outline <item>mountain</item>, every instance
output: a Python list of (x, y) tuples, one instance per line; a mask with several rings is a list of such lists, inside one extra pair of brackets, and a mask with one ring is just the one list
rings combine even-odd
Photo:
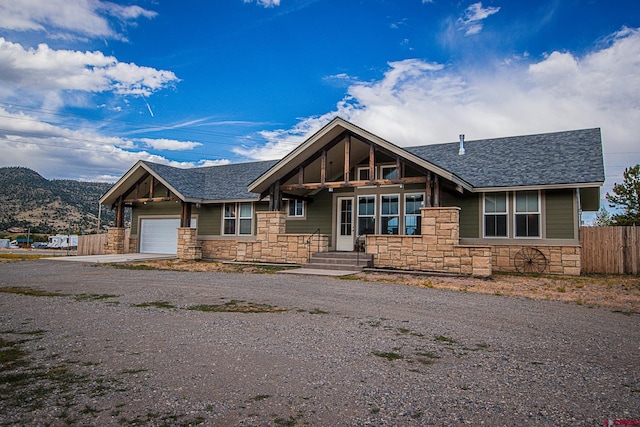
[[(110, 183), (85, 182), (70, 180), (48, 180), (29, 168), (17, 167), (5, 167), (0, 169), (0, 231), (13, 227), (30, 228), (32, 233), (53, 234), (70, 230), (74, 233), (97, 231), (98, 204), (99, 197), (111, 187)], [(103, 208), (101, 222), (103, 226), (113, 222), (113, 212)]]

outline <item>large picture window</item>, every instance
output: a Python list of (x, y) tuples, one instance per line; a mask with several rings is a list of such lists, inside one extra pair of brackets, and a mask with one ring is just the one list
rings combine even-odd
[(367, 234), (375, 234), (375, 196), (371, 195), (372, 196), (358, 196), (358, 235)]
[(515, 237), (540, 237), (540, 214), (539, 191), (522, 191), (515, 193)]
[(421, 213), (420, 209), (424, 207), (424, 194), (405, 194), (405, 211), (404, 224), (405, 230), (404, 234), (409, 235), (421, 235)]
[(380, 216), (381, 228), (381, 234), (391, 234), (395, 235), (399, 234), (400, 229), (399, 224), (400, 217), (399, 214), (399, 195), (381, 195), (381, 212)]
[(253, 221), (253, 210), (252, 203), (248, 202), (242, 202), (238, 203), (224, 203), (223, 233), (225, 235), (251, 235), (253, 229), (252, 225)]
[(502, 192), (500, 193), (487, 193), (484, 197), (484, 233), (485, 237), (508, 237), (507, 220), (508, 215), (507, 208), (507, 193)]

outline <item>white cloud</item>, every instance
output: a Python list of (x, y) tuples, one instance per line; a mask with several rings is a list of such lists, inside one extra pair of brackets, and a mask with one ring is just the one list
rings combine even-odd
[(144, 143), (146, 147), (158, 150), (173, 151), (184, 151), (191, 150), (204, 144), (197, 142), (186, 141), (182, 141), (167, 139), (159, 139), (141, 138), (140, 141)]
[(22, 0), (18, 1), (0, 1), (0, 28), (17, 31), (46, 31), (50, 37), (61, 38), (66, 38), (82, 36), (92, 38), (111, 38), (124, 40), (124, 37), (113, 29), (108, 18), (114, 18), (122, 22), (128, 22), (141, 17), (152, 18), (156, 16), (156, 12), (150, 11), (137, 6), (122, 6), (114, 3), (97, 0)]
[[(257, 4), (266, 8), (270, 7), (279, 6), (280, 4), (280, 0), (256, 0)], [(250, 3), (254, 0), (243, 0), (244, 3)]]
[(477, 34), (482, 31), (483, 27), (482, 21), (499, 11), (501, 7), (491, 7), (483, 8), (480, 1), (469, 6), (465, 11), (463, 16), (457, 20), (461, 27), (461, 29), (465, 31), (465, 35), (472, 35)]
[[(214, 160), (205, 159), (188, 162), (172, 161), (163, 156), (151, 154), (143, 148), (138, 148), (138, 141), (149, 147), (166, 147), (161, 149), (178, 148), (182, 142), (177, 141), (142, 139), (136, 140), (105, 136), (90, 130), (74, 130), (43, 122), (37, 118), (21, 112), (15, 113), (0, 107), (0, 143), (3, 147), (0, 166), (14, 166), (18, 165), (32, 168), (47, 178), (67, 178), (91, 181), (115, 180), (138, 160), (144, 160), (184, 168), (229, 164), (228, 159)], [(200, 144), (187, 141), (181, 149), (190, 149)]]
[(105, 56), (101, 51), (85, 52), (66, 50), (55, 50), (42, 43), (35, 49), (25, 49), (22, 45), (8, 41), (0, 37), (0, 85), (10, 88), (43, 91), (80, 91), (94, 93), (110, 91), (118, 94), (147, 96), (180, 80), (173, 72), (140, 66), (133, 63), (124, 63), (111, 56)]
[(566, 52), (554, 52), (537, 62), (526, 56), (508, 66), (501, 64), (483, 71), (461, 69), (413, 59), (389, 63), (389, 69), (380, 80), (371, 82), (354, 82), (349, 86), (347, 95), (333, 111), (321, 116), (304, 119), (292, 128), (260, 133), (265, 144), (238, 148), (235, 152), (256, 159), (280, 158), (337, 115), (342, 117), (400, 146), (410, 146), (455, 141), (460, 133), (465, 133), (468, 140), (596, 127), (602, 128), (607, 178), (605, 193), (620, 176), (624, 167), (640, 163), (640, 149), (637, 142), (640, 131), (640, 52), (640, 30), (625, 28), (609, 37), (608, 42), (582, 57)]

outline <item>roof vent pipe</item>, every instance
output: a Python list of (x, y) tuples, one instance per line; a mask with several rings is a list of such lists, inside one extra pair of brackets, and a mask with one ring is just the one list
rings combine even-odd
[(459, 137), (460, 138), (460, 142), (459, 155), (464, 155), (466, 152), (464, 146), (464, 140), (465, 136), (464, 134), (460, 134)]

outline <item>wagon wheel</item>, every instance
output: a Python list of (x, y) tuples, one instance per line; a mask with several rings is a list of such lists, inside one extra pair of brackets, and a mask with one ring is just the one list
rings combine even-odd
[(516, 270), (521, 273), (542, 273), (546, 268), (547, 264), (547, 260), (544, 254), (538, 249), (530, 247), (526, 247), (515, 253), (514, 262)]

